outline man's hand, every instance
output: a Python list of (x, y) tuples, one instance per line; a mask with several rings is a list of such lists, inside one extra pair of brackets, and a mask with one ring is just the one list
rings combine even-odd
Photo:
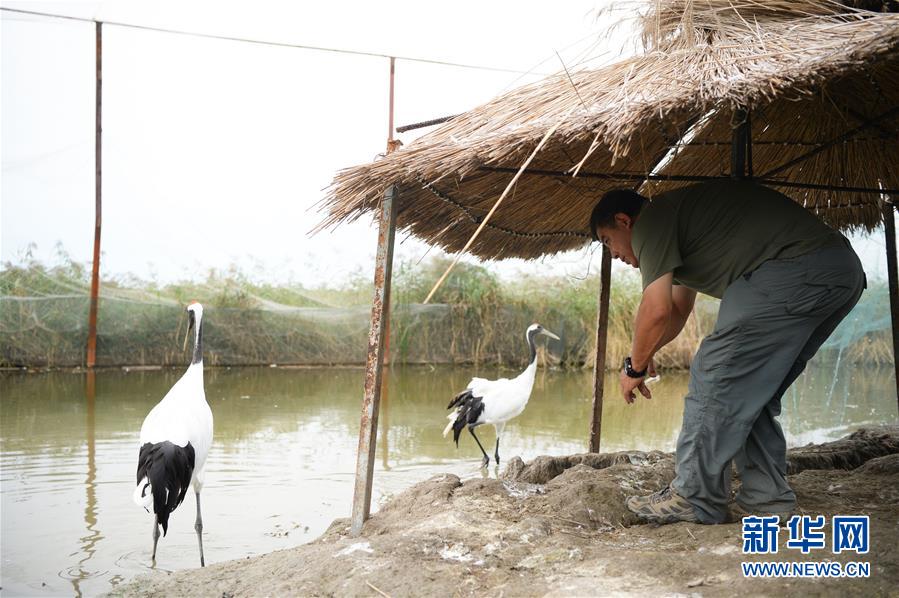
[(620, 375), (620, 382), (622, 391), (622, 395), (627, 404), (632, 404), (635, 400), (635, 396), (634, 389), (637, 389), (646, 399), (651, 399), (651, 392), (645, 384), (645, 376), (640, 378), (632, 378), (628, 376), (622, 368)]

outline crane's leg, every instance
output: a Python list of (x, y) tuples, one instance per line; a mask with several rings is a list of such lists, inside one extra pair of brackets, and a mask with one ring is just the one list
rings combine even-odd
[(202, 534), (203, 526), (201, 514), (200, 499), (200, 493), (196, 491), (197, 518), (196, 516), (195, 528), (197, 535), (199, 547), (201, 567), (205, 567), (205, 562), (202, 539)]
[(158, 519), (158, 515), (154, 515), (153, 531), (152, 532), (153, 542), (152, 561), (155, 566), (156, 558), (157, 544), (161, 534), (160, 533)]
[(500, 438), (504, 430), (505, 422), (494, 425), (496, 432), (496, 439), (495, 456), (496, 466), (500, 465), (499, 446)]
[(475, 440), (483, 454), (483, 462), (482, 466), (486, 468), (489, 463), (489, 457), (483, 447), (479, 440), (475, 434), (473, 425), (468, 427), (469, 431)]

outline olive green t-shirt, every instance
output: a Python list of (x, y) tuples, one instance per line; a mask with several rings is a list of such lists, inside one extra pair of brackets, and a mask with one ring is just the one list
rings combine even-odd
[(722, 180), (697, 184), (664, 193), (645, 205), (638, 216), (633, 228), (632, 247), (638, 260), (644, 288), (664, 274), (673, 272), (674, 283), (720, 299), (728, 285), (742, 274), (750, 272), (769, 259), (797, 257), (823, 247), (841, 244), (842, 237), (801, 206), (781, 193), (749, 181)]

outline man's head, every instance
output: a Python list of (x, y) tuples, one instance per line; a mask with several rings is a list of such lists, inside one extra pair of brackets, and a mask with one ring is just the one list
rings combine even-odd
[(643, 196), (633, 191), (624, 189), (607, 191), (593, 209), (590, 220), (590, 229), (594, 239), (600, 241), (610, 249), (612, 256), (634, 267), (639, 267), (639, 263), (632, 249), (631, 240), (633, 226), (646, 200)]

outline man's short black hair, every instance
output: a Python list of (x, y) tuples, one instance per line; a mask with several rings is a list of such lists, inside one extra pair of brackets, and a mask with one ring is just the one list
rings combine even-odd
[(615, 189), (604, 194), (591, 213), (590, 222), (590, 232), (594, 240), (599, 241), (596, 232), (597, 228), (613, 226), (615, 214), (625, 213), (632, 219), (636, 218), (647, 199), (641, 195), (629, 189)]

